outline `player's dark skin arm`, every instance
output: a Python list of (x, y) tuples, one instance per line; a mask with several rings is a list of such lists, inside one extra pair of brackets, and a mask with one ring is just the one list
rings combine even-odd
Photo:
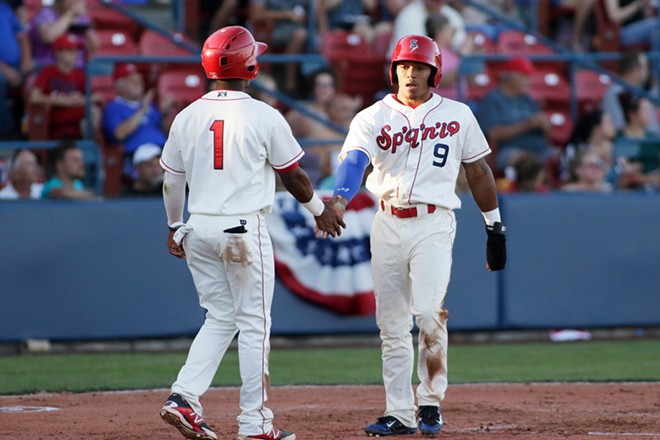
[(485, 160), (482, 158), (474, 162), (462, 164), (465, 170), (468, 183), (474, 199), (477, 205), (482, 212), (490, 211), (498, 207), (496, 183), (491, 170)]
[[(278, 174), (284, 186), (299, 202), (304, 203), (310, 201), (314, 193), (313, 188), (306, 172), (298, 166), (296, 169)], [(324, 201), (325, 209), (321, 215), (315, 217), (317, 228), (321, 231), (333, 237), (341, 235), (341, 227), (345, 228), (345, 224), (342, 219), (333, 208), (333, 201)]]

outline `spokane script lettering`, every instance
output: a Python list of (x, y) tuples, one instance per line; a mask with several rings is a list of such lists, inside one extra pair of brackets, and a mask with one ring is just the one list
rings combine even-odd
[(381, 130), (380, 135), (376, 137), (377, 146), (383, 150), (387, 150), (391, 149), (392, 154), (396, 153), (398, 147), (404, 143), (410, 144), (412, 148), (418, 147), (421, 141), (438, 138), (442, 139), (453, 136), (460, 131), (460, 124), (455, 120), (450, 122), (438, 122), (433, 126), (427, 126), (423, 123), (417, 128), (402, 127), (400, 131), (391, 133), (392, 129), (390, 125), (385, 125)]

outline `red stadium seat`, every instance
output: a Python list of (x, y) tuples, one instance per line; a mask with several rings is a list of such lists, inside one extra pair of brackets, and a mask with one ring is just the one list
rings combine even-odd
[(580, 107), (584, 107), (585, 105), (598, 106), (601, 102), (611, 82), (609, 76), (590, 70), (579, 70), (574, 74), (574, 79), (576, 95)]
[(573, 121), (568, 110), (569, 109), (559, 109), (546, 109), (545, 112), (549, 119), (552, 126), (552, 130), (550, 136), (550, 140), (551, 144), (557, 147), (564, 147), (570, 138), (573, 128)]
[(131, 56), (137, 54), (137, 45), (130, 33), (122, 29), (117, 29), (113, 30), (109, 29), (103, 29), (96, 32), (99, 40), (100, 46), (98, 50), (93, 53), (93, 56), (113, 56), (124, 55)]
[(342, 57), (345, 53), (354, 54), (362, 53), (369, 54), (374, 51), (367, 41), (362, 38), (359, 34), (352, 33), (346, 30), (338, 29), (326, 33), (321, 41), (320, 52), (327, 58), (332, 61)]
[(133, 39), (136, 39), (142, 30), (142, 25), (137, 22), (130, 17), (105, 4), (103, 0), (86, 0), (87, 11), (96, 30), (113, 29), (113, 30), (120, 29), (131, 35)]
[(186, 65), (185, 71), (182, 67), (174, 70), (165, 71), (160, 74), (157, 84), (157, 90), (159, 98), (163, 99), (168, 96), (174, 97), (175, 107), (174, 111), (178, 111), (204, 95), (208, 89), (206, 77), (201, 64), (198, 66)]
[[(189, 56), (194, 54), (199, 55), (199, 52), (194, 53), (183, 46), (178, 44), (154, 30), (145, 30), (141, 36), (138, 45), (138, 49), (141, 54), (148, 56)], [(198, 47), (197, 43), (185, 37), (179, 36), (181, 42), (186, 42)]]
[[(554, 55), (553, 50), (548, 46), (544, 44), (531, 34), (527, 34), (517, 30), (503, 30), (499, 35), (496, 44), (496, 52), (513, 56)], [(533, 64), (538, 68), (544, 70), (554, 70), (559, 71), (566, 75), (568, 71), (568, 63), (561, 61), (544, 61), (532, 60)]]
[(570, 102), (570, 86), (567, 80), (560, 74), (555, 71), (549, 71), (537, 70), (531, 75), (530, 79), (529, 94), (538, 102), (541, 107), (547, 107), (552, 104), (566, 104)]
[(496, 82), (490, 74), (485, 72), (481, 72), (467, 77), (467, 82), (465, 92), (465, 98), (470, 101), (480, 101), (492, 88), (496, 86)]
[(376, 49), (359, 35), (343, 30), (334, 30), (325, 35), (321, 44), (321, 54), (329, 60), (337, 76), (337, 90), (350, 95), (362, 97), (362, 106), (367, 106), (374, 102), (375, 94), (389, 87), (386, 81), (386, 62), (385, 53), (376, 53)]
[(542, 43), (532, 35), (516, 30), (503, 30), (498, 36), (496, 44), (496, 49), (498, 53), (513, 55), (541, 55), (552, 54), (553, 52), (549, 47)]
[(93, 75), (90, 80), (92, 93), (101, 95), (103, 104), (104, 105), (115, 97), (115, 92), (114, 81), (111, 75)]
[(494, 53), (496, 50), (496, 43), (487, 35), (483, 32), (476, 30), (472, 30), (467, 32), (467, 36), (471, 42), (473, 47), (473, 52), (478, 53)]

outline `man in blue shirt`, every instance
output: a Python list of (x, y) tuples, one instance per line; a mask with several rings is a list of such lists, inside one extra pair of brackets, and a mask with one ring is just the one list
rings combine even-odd
[(480, 125), (495, 153), (495, 167), (497, 171), (502, 171), (515, 160), (519, 153), (525, 151), (534, 153), (544, 162), (552, 153), (547, 137), (552, 129), (548, 118), (541, 110), (539, 106), (528, 94), (529, 78), (533, 71), (533, 66), (529, 60), (522, 58), (512, 58), (503, 64), (500, 70), (500, 84), (489, 92), (479, 104), (477, 110), (476, 115)]
[(131, 177), (133, 171), (132, 156), (139, 146), (145, 144), (155, 144), (162, 147), (166, 141), (163, 113), (171, 103), (169, 99), (161, 99), (161, 108), (159, 109), (153, 101), (156, 92), (152, 89), (145, 92), (143, 79), (135, 64), (122, 64), (117, 65), (113, 74), (116, 90), (116, 97), (105, 106), (103, 114), (103, 130), (107, 140), (112, 145), (124, 145), (124, 175)]

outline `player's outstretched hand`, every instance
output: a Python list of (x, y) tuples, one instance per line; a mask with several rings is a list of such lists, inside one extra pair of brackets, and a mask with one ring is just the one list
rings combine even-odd
[(187, 258), (186, 257), (185, 251), (182, 244), (178, 244), (174, 241), (174, 237), (175, 231), (170, 230), (168, 236), (167, 245), (169, 253), (174, 256), (181, 259)]
[(504, 269), (506, 262), (506, 236), (505, 238), (506, 226), (500, 222), (496, 222), (491, 226), (486, 225), (487, 239), (487, 250), (486, 254), (487, 258), (487, 269), (490, 271), (496, 271)]
[(326, 238), (329, 236), (335, 237), (341, 235), (341, 228), (345, 228), (346, 226), (343, 220), (343, 215), (340, 215), (334, 207), (335, 202), (331, 200), (324, 201), (325, 207), (323, 213), (319, 216), (314, 217), (316, 222), (315, 232), (317, 237), (322, 238)]

